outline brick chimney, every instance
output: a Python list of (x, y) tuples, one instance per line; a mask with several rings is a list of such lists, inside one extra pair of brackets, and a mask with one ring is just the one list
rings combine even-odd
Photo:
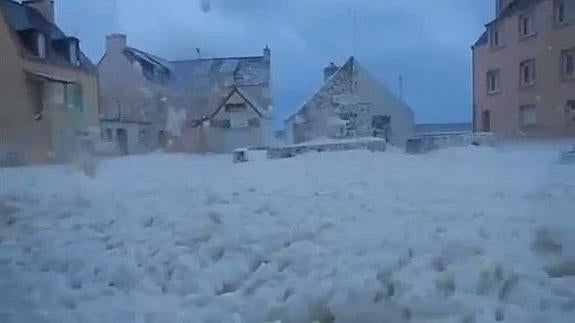
[(332, 61), (329, 66), (324, 69), (324, 81), (326, 81), (339, 70), (339, 67), (335, 64)]
[(266, 46), (263, 51), (264, 58), (267, 64), (268, 62), (268, 65), (271, 61), (271, 51), (269, 47), (270, 46)]
[(55, 23), (54, 0), (25, 0), (21, 3), (26, 6), (34, 9), (40, 13), (45, 19), (52, 23)]
[(127, 36), (123, 34), (119, 34), (115, 33), (116, 34), (111, 34), (107, 36), (106, 37), (106, 53), (110, 53), (119, 52), (123, 51), (127, 46)]

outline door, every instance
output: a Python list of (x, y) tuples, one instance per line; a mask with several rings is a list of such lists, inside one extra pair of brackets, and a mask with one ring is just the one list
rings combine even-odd
[(484, 132), (491, 132), (491, 115), (490, 111), (486, 110), (487, 111), (482, 111), (482, 127), (481, 131)]
[(128, 150), (128, 140), (127, 131), (124, 129), (117, 129), (116, 132), (116, 136), (118, 145), (121, 155), (128, 155), (129, 151)]
[(373, 115), (372, 118), (372, 125), (373, 137), (382, 138), (386, 140), (386, 142), (390, 142), (391, 138), (391, 117), (383, 115)]

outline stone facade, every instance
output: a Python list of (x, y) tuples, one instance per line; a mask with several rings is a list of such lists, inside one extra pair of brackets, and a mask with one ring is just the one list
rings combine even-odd
[(119, 34), (113, 34), (106, 37), (106, 51), (98, 66), (102, 104), (102, 112), (100, 123), (103, 140), (109, 142), (114, 142), (118, 154), (135, 154), (146, 153), (156, 149), (164, 148), (168, 141), (166, 131), (168, 109), (176, 99), (174, 92), (170, 90), (168, 79), (170, 75), (170, 68), (161, 59), (128, 46), (127, 36)]
[(473, 93), (474, 131), (479, 132), (495, 132), (499, 137), (520, 138), (549, 138), (575, 136), (575, 0), (510, 0), (498, 5), (497, 18), (489, 23), (485, 32), (473, 46)]
[[(119, 150), (124, 153), (140, 153), (163, 147), (165, 142), (170, 150), (189, 152), (230, 152), (236, 148), (265, 145), (268, 137), (273, 137), (271, 128), (273, 103), (271, 92), (271, 51), (266, 47), (263, 56), (202, 59), (170, 61), (128, 46), (125, 35), (109, 35), (107, 39), (107, 51), (99, 65), (99, 70), (104, 112), (101, 124), (105, 138), (118, 143)], [(226, 106), (234, 106), (244, 110), (232, 113), (226, 112)], [(244, 120), (246, 124), (236, 124), (233, 120)]]
[(70, 161), (83, 150), (90, 150), (99, 137), (99, 132), (97, 127), (98, 101), (97, 73), (94, 66), (79, 49), (77, 39), (66, 36), (56, 25), (49, 23), (54, 21), (52, 6), (54, 2), (47, 0), (36, 1), (29, 4), (41, 5), (48, 9), (39, 11), (27, 5), (7, 0), (0, 0), (0, 85), (0, 160), (5, 164), (26, 164)]
[(353, 56), (340, 68), (334, 68), (333, 63), (325, 71), (325, 83), (297, 113), (292, 116), (285, 122), (286, 130), (286, 142), (291, 143), (300, 143), (323, 137), (330, 138), (379, 137), (395, 145), (403, 146), (413, 133), (414, 115), (411, 109), (403, 102), (394, 96), (390, 91), (369, 75)]

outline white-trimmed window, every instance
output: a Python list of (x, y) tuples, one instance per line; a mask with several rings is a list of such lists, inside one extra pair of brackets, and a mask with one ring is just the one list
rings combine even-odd
[(535, 35), (536, 31), (535, 30), (535, 22), (534, 15), (531, 13), (527, 13), (519, 16), (519, 31), (520, 37), (528, 37), (534, 35)]
[(561, 75), (565, 78), (566, 78), (570, 79), (575, 78), (575, 48), (572, 48), (567, 50), (563, 50), (561, 54), (561, 61), (562, 71)]
[(526, 60), (520, 63), (520, 86), (529, 86), (535, 84), (536, 80), (536, 63), (534, 59), (529, 59), (531, 60)]
[(537, 124), (537, 111), (536, 106), (532, 105), (524, 105), (519, 107), (519, 124), (521, 128), (531, 128), (536, 126)]
[(496, 93), (501, 91), (501, 74), (499, 69), (494, 69), (496, 70), (491, 70), (487, 72), (487, 92), (490, 94)]

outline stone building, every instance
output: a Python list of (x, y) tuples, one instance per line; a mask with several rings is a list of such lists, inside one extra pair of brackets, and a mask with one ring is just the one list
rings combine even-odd
[(413, 134), (414, 114), (410, 107), (395, 96), (384, 86), (376, 80), (359, 64), (355, 58), (351, 57), (343, 66), (339, 67), (333, 63), (324, 70), (325, 85), (313, 95), (309, 101), (285, 122), (285, 135), (287, 143), (300, 143), (316, 139), (329, 138), (380, 137), (395, 145), (403, 146)]
[(57, 26), (54, 15), (54, 2), (50, 0), (31, 0), (20, 3), (9, 0), (0, 0), (0, 83), (0, 160), (4, 165), (71, 161), (82, 150), (90, 150), (93, 144), (99, 137), (97, 120), (99, 101), (96, 68), (80, 49), (78, 38), (66, 36)]
[(105, 139), (116, 142), (123, 153), (141, 153), (168, 145), (171, 150), (191, 152), (228, 152), (241, 147), (264, 146), (272, 136), (273, 106), (271, 87), (271, 51), (266, 47), (262, 56), (218, 58), (202, 58), (178, 61), (169, 61), (127, 45), (126, 35), (115, 35), (107, 36), (107, 50), (98, 67), (99, 71), (104, 111), (101, 126)]
[(493, 132), (502, 137), (521, 138), (541, 138), (575, 136), (575, 0), (496, 0), (496, 18), (486, 25), (486, 30), (472, 47), (473, 55), (473, 94), (474, 130), (480, 132)]
[(174, 97), (173, 93), (170, 89), (170, 84), (173, 73), (169, 63), (158, 57), (128, 46), (127, 37), (121, 34), (113, 34), (106, 37), (106, 51), (98, 66), (98, 70), (102, 103), (102, 112), (100, 123), (103, 141), (116, 143), (116, 149), (121, 154), (131, 154), (146, 153), (156, 149), (165, 148), (168, 138), (166, 131), (166, 126), (169, 106)]

